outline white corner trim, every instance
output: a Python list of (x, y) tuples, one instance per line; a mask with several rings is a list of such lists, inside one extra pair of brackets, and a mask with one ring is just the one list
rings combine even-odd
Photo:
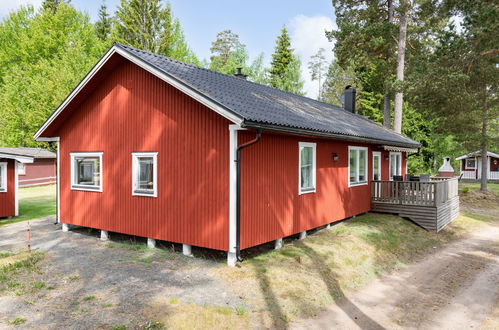
[(235, 255), (236, 251), (236, 220), (237, 216), (236, 211), (236, 201), (237, 179), (237, 173), (236, 155), (238, 144), (238, 135), (237, 131), (242, 130), (247, 130), (237, 125), (233, 124), (229, 126), (229, 252), (229, 261), (231, 256)]
[(59, 138), (57, 138), (57, 144), (56, 165), (56, 191), (57, 207), (57, 211), (56, 215), (57, 219), (56, 219), (59, 224), (60, 222), (60, 172), (60, 145)]
[(8, 163), (6, 162), (0, 162), (0, 171), (1, 175), (0, 190), (1, 188), (0, 193), (7, 193), (8, 191)]
[(96, 64), (92, 69), (49, 117), (37, 131), (34, 135), (34, 139), (37, 141), (47, 141), (43, 139), (53, 139), (40, 137), (41, 135), (47, 128), (59, 115), (75, 97), (107, 62), (112, 55), (116, 53), (142, 68), (186, 94), (232, 122), (239, 125), (243, 122), (242, 118), (224, 108), (199, 92), (195, 91), (184, 84), (175, 79), (142, 60), (132, 55), (126, 51), (116, 46), (112, 46), (108, 51)]
[(14, 161), (14, 171), (15, 175), (14, 186), (15, 206), (15, 211), (14, 216), (18, 216), (19, 214), (19, 181), (17, 161)]
[[(355, 187), (359, 186), (368, 185), (369, 181), (369, 176), (368, 161), (369, 155), (368, 151), (368, 147), (356, 146), (348, 146), (348, 158), (347, 160), (348, 164), (347, 168), (348, 182), (348, 187)], [(350, 153), (352, 150), (356, 150), (365, 151), (365, 176), (366, 180), (364, 181), (352, 183), (350, 180)], [(356, 162), (356, 173), (357, 179), (358, 179), (360, 168), (360, 161), (359, 163), (360, 157), (358, 152), (357, 154), (358, 156)]]
[[(70, 155), (70, 170), (71, 180), (70, 184), (71, 190), (85, 191), (94, 192), (103, 192), (103, 152), (71, 152)], [(99, 175), (100, 177), (100, 186), (90, 186), (96, 189), (90, 188), (84, 185), (79, 185), (75, 184), (75, 177), (76, 173), (74, 171), (74, 157), (99, 157), (100, 167)]]
[[(316, 191), (316, 166), (317, 168), (316, 159), (316, 143), (308, 142), (299, 142), (298, 152), (299, 156), (298, 169), (298, 195), (301, 195), (311, 193), (315, 193)], [(311, 189), (302, 190), (301, 183), (301, 149), (304, 147), (311, 147), (312, 149), (312, 182), (313, 188)]]
[[(132, 196), (152, 197), (155, 198), (158, 196), (158, 167), (157, 160), (158, 152), (132, 152)], [(135, 188), (138, 182), (139, 169), (139, 165), (138, 160), (139, 157), (153, 157), (153, 188), (152, 193), (144, 193), (136, 190)]]

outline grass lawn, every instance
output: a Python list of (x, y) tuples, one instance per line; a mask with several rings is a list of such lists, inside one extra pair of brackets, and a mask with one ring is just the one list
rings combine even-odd
[[(381, 214), (367, 214), (310, 235), (305, 240), (288, 242), (281, 250), (268, 252), (258, 251), (253, 256), (249, 255), (239, 268), (222, 267), (216, 270), (217, 275), (225, 279), (233, 293), (244, 298), (248, 305), (255, 307), (249, 313), (253, 327), (276, 328), (284, 328), (291, 319), (312, 317), (343, 296), (343, 292), (360, 289), (376, 278), (424, 257), (450, 241), (459, 238), (487, 222), (499, 221), (499, 218), (463, 212), (457, 219), (438, 234), (426, 231), (408, 221), (396, 216)], [(268, 251), (272, 248), (268, 245), (261, 250)]]
[(46, 186), (19, 188), (20, 197), (19, 202), (19, 216), (8, 219), (0, 219), (0, 226), (13, 223), (35, 219), (55, 215), (56, 211), (56, 185), (50, 185)]
[[(480, 188), (480, 183), (466, 183), (463, 182), (459, 183), (459, 189), (462, 190), (466, 187), (471, 191), (478, 191)], [(499, 184), (495, 183), (488, 183), (487, 186), (488, 191), (491, 192), (496, 193), (494, 194), (499, 195)]]

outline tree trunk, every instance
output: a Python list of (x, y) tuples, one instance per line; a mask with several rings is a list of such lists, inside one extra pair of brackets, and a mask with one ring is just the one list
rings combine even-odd
[(481, 139), (482, 137), (481, 146), (481, 158), (482, 160), (481, 171), (480, 190), (483, 192), (487, 191), (487, 171), (489, 160), (487, 157), (488, 148), (487, 137), (487, 126), (488, 122), (487, 117), (488, 113), (487, 102), (485, 98), (484, 109), (484, 115), (482, 121), (482, 130)]
[[(398, 43), (397, 66), (396, 78), (399, 85), (404, 81), (405, 57), (406, 44), (407, 28), (407, 5), (408, 7), (407, 1), (401, 1), (401, 6), (400, 4), (402, 10), (400, 18), (400, 30)], [(402, 117), (403, 95), (402, 91), (397, 90), (395, 95), (394, 110), (394, 131), (401, 134), (402, 124)], [(397, 86), (398, 90), (402, 86)]]
[[(391, 109), (390, 98), (388, 89), (386, 90), (385, 91), (384, 97), (383, 112), (383, 126), (387, 128), (391, 128)], [(394, 11), (393, 1), (392, 0), (388, 0), (387, 2), (388, 8), (388, 22), (390, 25), (393, 21)], [(392, 56), (390, 48), (388, 48), (387, 51), (386, 57), (386, 61), (388, 62)]]

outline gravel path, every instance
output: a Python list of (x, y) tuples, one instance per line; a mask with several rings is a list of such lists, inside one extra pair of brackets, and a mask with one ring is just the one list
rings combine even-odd
[[(58, 225), (53, 224), (53, 218), (31, 221), (33, 250), (48, 252), (46, 258), (39, 263), (41, 274), (35, 274), (30, 283), (42, 282), (52, 290), (41, 290), (30, 292), (17, 296), (0, 292), (0, 328), (5, 327), (8, 321), (17, 317), (25, 318), (27, 322), (18, 328), (55, 329), (73, 329), (108, 328), (118, 325), (125, 325), (132, 328), (149, 321), (142, 313), (149, 303), (161, 301), (166, 305), (172, 299), (181, 303), (194, 303), (200, 305), (234, 307), (243, 305), (242, 299), (230, 295), (222, 281), (210, 275), (210, 270), (225, 265), (223, 260), (212, 261), (205, 258), (189, 258), (169, 249), (163, 249), (135, 251), (118, 247), (110, 248), (109, 243), (99, 241), (98, 232), (91, 233), (83, 229), (63, 233)], [(15, 251), (26, 248), (27, 222), (0, 227), (0, 252)]]
[(499, 223), (495, 223), (474, 233), (467, 238), (453, 243), (422, 261), (375, 281), (360, 291), (347, 294), (342, 300), (313, 319), (301, 320), (291, 325), (292, 329), (467, 329), (488, 328), (492, 329), (499, 325), (499, 321), (495, 320), (499, 306)]

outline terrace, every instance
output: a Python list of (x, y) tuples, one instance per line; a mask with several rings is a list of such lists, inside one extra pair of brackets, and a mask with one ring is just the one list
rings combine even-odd
[(372, 211), (376, 212), (397, 214), (402, 217), (408, 218), (427, 230), (438, 232), (458, 216), (459, 212), (458, 178), (439, 178), (435, 177), (426, 182), (412, 181), (372, 181), (371, 192), (371, 197)]

